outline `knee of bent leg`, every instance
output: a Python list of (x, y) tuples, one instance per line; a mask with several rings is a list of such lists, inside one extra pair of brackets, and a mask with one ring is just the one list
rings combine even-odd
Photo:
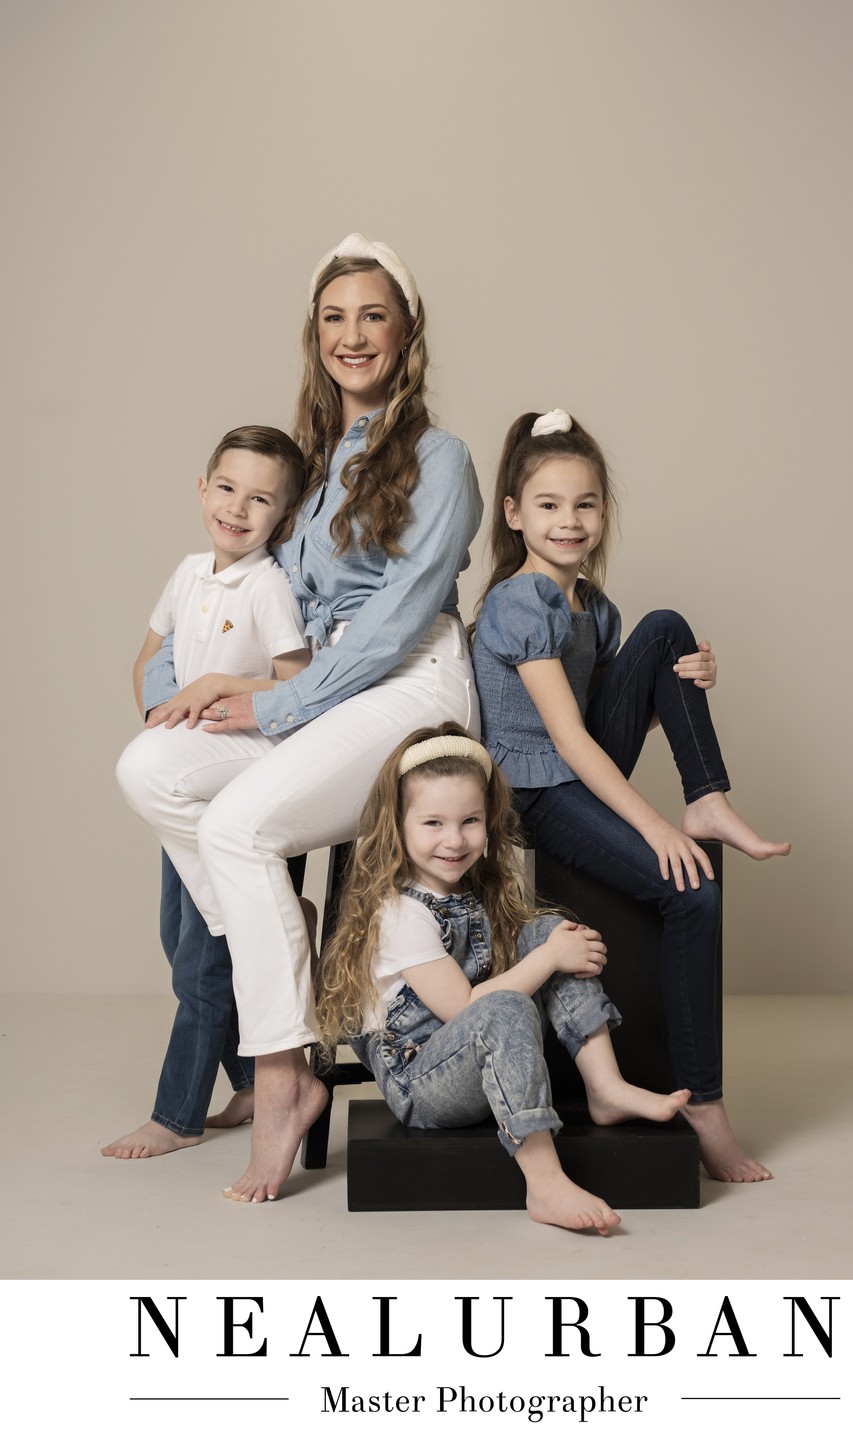
[(516, 950), (519, 958), (524, 957), (546, 942), (552, 931), (566, 919), (565, 915), (554, 913), (544, 913), (538, 915), (523, 926), (516, 940)]
[(691, 911), (698, 913), (708, 922), (718, 923), (721, 915), (721, 892), (717, 883), (700, 875), (700, 886), (696, 889), (688, 887), (683, 896)]
[(128, 745), (119, 759), (116, 768), (116, 778), (124, 796), (132, 809), (144, 818), (151, 811), (159, 766), (151, 761), (153, 755), (150, 750), (150, 746), (137, 739)]
[(661, 609), (652, 611), (643, 620), (643, 626), (648, 628), (648, 636), (664, 638), (670, 641), (674, 647), (684, 652), (695, 650), (695, 639), (689, 624), (681, 614), (674, 610)]

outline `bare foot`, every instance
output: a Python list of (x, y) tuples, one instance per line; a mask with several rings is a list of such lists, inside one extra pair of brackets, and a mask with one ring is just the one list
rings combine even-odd
[(621, 1218), (601, 1199), (584, 1190), (571, 1181), (564, 1173), (558, 1172), (543, 1181), (537, 1181), (535, 1191), (529, 1187), (526, 1203), (528, 1213), (531, 1219), (537, 1222), (579, 1231), (596, 1231), (602, 1236), (608, 1236), (611, 1229), (621, 1224)]
[(701, 1159), (708, 1175), (712, 1178), (723, 1182), (750, 1183), (772, 1179), (772, 1172), (744, 1152), (733, 1131), (722, 1101), (685, 1106), (683, 1114), (699, 1137)]
[(790, 842), (774, 843), (761, 838), (731, 806), (723, 792), (711, 792), (688, 805), (685, 810), (681, 831), (694, 840), (718, 840), (758, 860), (765, 860), (772, 857), (789, 855), (791, 848)]
[[(222, 1194), (233, 1201), (257, 1203), (277, 1198), (281, 1186), (288, 1176), (303, 1136), (325, 1107), (329, 1098), (326, 1088), (309, 1069), (300, 1051), (277, 1053), (256, 1059), (256, 1103), (252, 1134), (250, 1163), (245, 1174)], [(296, 1064), (292, 1059), (295, 1054), (299, 1059)]]
[(254, 1088), (250, 1086), (235, 1092), (224, 1109), (220, 1112), (207, 1117), (204, 1125), (208, 1128), (232, 1128), (240, 1125), (252, 1119), (254, 1108)]
[(588, 1106), (591, 1118), (595, 1124), (606, 1126), (638, 1118), (659, 1122), (669, 1121), (687, 1105), (691, 1091), (683, 1089), (664, 1095), (631, 1085), (621, 1079), (600, 1087), (593, 1092), (587, 1091)]
[(147, 1122), (131, 1133), (113, 1142), (101, 1149), (101, 1154), (106, 1157), (114, 1157), (118, 1159), (138, 1159), (162, 1155), (196, 1145), (202, 1140), (202, 1136), (182, 1137), (153, 1120)]

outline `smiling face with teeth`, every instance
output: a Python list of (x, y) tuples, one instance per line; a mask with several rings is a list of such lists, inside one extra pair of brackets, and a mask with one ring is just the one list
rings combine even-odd
[(504, 511), (508, 527), (522, 534), (527, 552), (527, 559), (519, 572), (542, 572), (551, 577), (571, 598), (582, 563), (600, 543), (603, 534), (607, 505), (602, 496), (601, 484), (593, 465), (585, 459), (575, 456), (555, 457), (540, 462), (526, 481), (517, 502), (510, 497), (504, 498)]
[(220, 571), (256, 549), (265, 546), (283, 517), (291, 501), (292, 480), (289, 471), (281, 460), (252, 450), (226, 449), (220, 456), (210, 476), (199, 478), (199, 492), (205, 525), (213, 541), (216, 572)]
[(416, 770), (407, 781), (402, 828), (404, 846), (416, 880), (440, 896), (458, 892), (462, 878), (483, 855), (487, 840), (484, 784), (479, 778), (471, 776), (422, 776)]
[(385, 273), (378, 267), (372, 270), (344, 274), (329, 282), (319, 296), (317, 306), (317, 330), (321, 363), (340, 390), (344, 431), (365, 412), (382, 407), (410, 328), (409, 320), (402, 315)]

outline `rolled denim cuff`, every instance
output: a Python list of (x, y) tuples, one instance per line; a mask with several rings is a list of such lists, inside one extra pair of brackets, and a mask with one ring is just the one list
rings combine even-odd
[(589, 999), (576, 1010), (561, 1012), (559, 1021), (554, 1021), (554, 1003), (549, 1004), (549, 1016), (559, 1040), (574, 1060), (587, 1039), (605, 1024), (612, 1030), (621, 1024), (622, 1016), (604, 991), (591, 992)]
[(160, 649), (149, 659), (145, 666), (143, 681), (143, 705), (146, 715), (153, 709), (176, 695), (179, 690), (176, 680), (174, 664), (174, 635), (167, 635)]
[(555, 1136), (562, 1127), (562, 1123), (553, 1107), (547, 1106), (512, 1114), (498, 1124), (497, 1133), (502, 1145), (509, 1155), (515, 1157), (527, 1136), (535, 1132), (548, 1130)]

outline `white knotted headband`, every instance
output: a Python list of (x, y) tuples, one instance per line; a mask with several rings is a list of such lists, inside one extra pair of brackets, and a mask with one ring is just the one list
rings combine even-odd
[(492, 762), (485, 748), (478, 741), (460, 735), (446, 734), (424, 740), (406, 749), (399, 763), (398, 774), (402, 776), (418, 766), (443, 757), (469, 758), (477, 762), (485, 773), (487, 780), (492, 776)]
[(336, 258), (359, 258), (373, 260), (388, 272), (398, 283), (406, 299), (412, 319), (417, 317), (419, 299), (415, 280), (407, 265), (391, 247), (380, 241), (372, 241), (358, 233), (351, 233), (323, 257), (313, 272), (310, 283), (308, 308), (309, 318), (313, 318), (315, 293), (320, 276), (326, 267)]
[(540, 416), (534, 423), (531, 430), (531, 436), (535, 438), (559, 432), (568, 432), (572, 427), (572, 418), (564, 409), (554, 409)]

